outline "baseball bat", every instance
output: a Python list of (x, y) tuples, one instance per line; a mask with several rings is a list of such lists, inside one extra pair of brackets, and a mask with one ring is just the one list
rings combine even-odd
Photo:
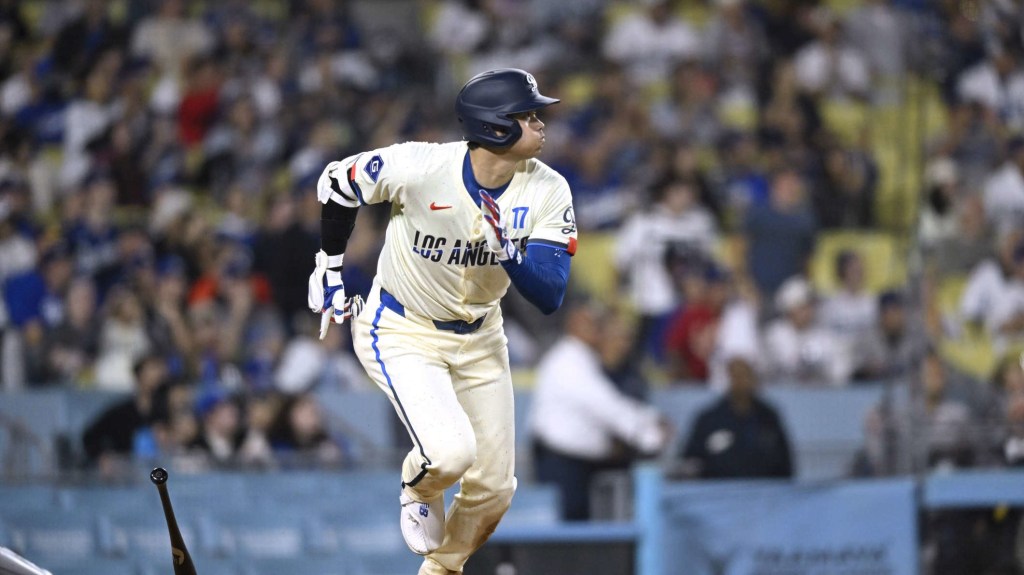
[(50, 571), (40, 568), (23, 557), (0, 545), (0, 575), (52, 575)]
[(158, 489), (170, 537), (172, 556), (172, 562), (175, 575), (197, 575), (195, 568), (178, 526), (166, 484), (169, 474), (164, 468), (156, 467), (150, 474), (151, 481)]

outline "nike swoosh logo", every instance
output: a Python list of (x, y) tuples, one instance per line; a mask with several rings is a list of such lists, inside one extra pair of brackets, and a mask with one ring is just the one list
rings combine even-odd
[(430, 209), (435, 211), (438, 210), (448, 209), (452, 207), (451, 205), (445, 205), (441, 206), (435, 205), (437, 204), (433, 202), (429, 205)]

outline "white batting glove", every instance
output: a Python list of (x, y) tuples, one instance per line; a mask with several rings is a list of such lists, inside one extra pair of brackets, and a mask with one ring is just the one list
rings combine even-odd
[(497, 255), (498, 261), (514, 261), (518, 263), (522, 261), (521, 255), (509, 237), (501, 215), (500, 207), (491, 195), (481, 189), (480, 194), (481, 199), (480, 208), (483, 219), (487, 225), (482, 228), (489, 250)]
[(341, 272), (329, 269), (341, 267), (344, 255), (334, 256), (329, 256), (321, 249), (316, 255), (315, 260), (316, 266), (309, 278), (308, 283), (307, 303), (312, 312), (321, 314), (321, 322), (319, 338), (323, 340), (331, 323), (342, 323), (347, 319), (359, 314), (363, 306), (363, 301), (360, 295), (350, 298), (346, 298)]

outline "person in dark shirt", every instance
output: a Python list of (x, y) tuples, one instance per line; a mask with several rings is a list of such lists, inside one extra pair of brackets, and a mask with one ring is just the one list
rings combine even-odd
[(784, 169), (773, 175), (769, 200), (767, 203), (751, 205), (746, 213), (742, 231), (743, 249), (745, 256), (746, 271), (754, 281), (766, 301), (770, 301), (784, 281), (792, 276), (805, 274), (814, 249), (817, 225), (813, 212), (809, 209), (806, 201), (803, 178), (796, 170)]
[(101, 474), (108, 475), (116, 472), (117, 463), (134, 455), (149, 435), (150, 417), (153, 411), (155, 395), (160, 387), (168, 383), (168, 368), (164, 356), (152, 354), (142, 358), (134, 364), (135, 393), (130, 397), (115, 403), (104, 411), (88, 426), (83, 435), (83, 447), (88, 461), (98, 466)]
[(684, 475), (708, 479), (745, 478), (790, 478), (793, 472), (789, 441), (776, 410), (756, 394), (757, 378), (753, 367), (747, 359), (733, 356), (727, 363), (729, 386), (727, 393), (722, 399), (702, 411), (696, 419), (682, 454)]

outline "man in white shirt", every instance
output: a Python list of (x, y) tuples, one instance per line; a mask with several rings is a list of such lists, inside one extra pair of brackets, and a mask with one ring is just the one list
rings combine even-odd
[(765, 362), (768, 376), (772, 382), (797, 382), (818, 385), (843, 385), (847, 383), (853, 370), (853, 362), (849, 344), (818, 323), (815, 296), (810, 284), (801, 276), (793, 276), (778, 289), (775, 300), (776, 309), (783, 315), (769, 324), (764, 335)]
[(858, 252), (851, 250), (842, 250), (837, 254), (835, 262), (836, 274), (839, 284), (838, 291), (826, 297), (821, 306), (820, 315), (822, 324), (831, 331), (852, 341), (870, 331), (875, 325), (878, 311), (877, 298), (865, 289), (865, 272), (863, 258)]
[(621, 393), (603, 370), (599, 349), (605, 334), (609, 313), (595, 302), (582, 300), (569, 304), (565, 319), (565, 334), (550, 350), (539, 364), (529, 427), (534, 443), (537, 480), (558, 484), (561, 493), (563, 518), (569, 520), (589, 519), (589, 484), (596, 473), (623, 460), (620, 456), (623, 444), (643, 454), (655, 454), (663, 448), (671, 437), (667, 424), (657, 410)]
[(612, 61), (625, 66), (632, 81), (643, 86), (667, 78), (674, 64), (684, 60), (694, 60), (700, 55), (701, 45), (699, 34), (689, 23), (673, 14), (672, 2), (668, 0), (641, 0), (644, 9), (628, 14), (612, 24), (603, 44), (603, 55)]
[(1003, 347), (1008, 341), (1024, 334), (1024, 234), (1017, 228), (1003, 231), (1000, 236), (996, 248), (996, 256), (978, 264), (969, 277), (960, 301), (960, 316), (963, 321), (982, 325), (999, 347)]
[(1011, 139), (1007, 145), (1007, 159), (997, 170), (992, 173), (984, 183), (983, 198), (986, 216), (996, 229), (1001, 230), (1024, 223), (1024, 137), (1017, 136)]
[(821, 95), (839, 100), (860, 99), (867, 97), (871, 86), (870, 70), (866, 61), (859, 51), (847, 45), (842, 41), (840, 24), (835, 14), (824, 7), (817, 11), (815, 18), (818, 31), (818, 40), (807, 45), (796, 54), (794, 62), (798, 85), (803, 90), (814, 95)]

